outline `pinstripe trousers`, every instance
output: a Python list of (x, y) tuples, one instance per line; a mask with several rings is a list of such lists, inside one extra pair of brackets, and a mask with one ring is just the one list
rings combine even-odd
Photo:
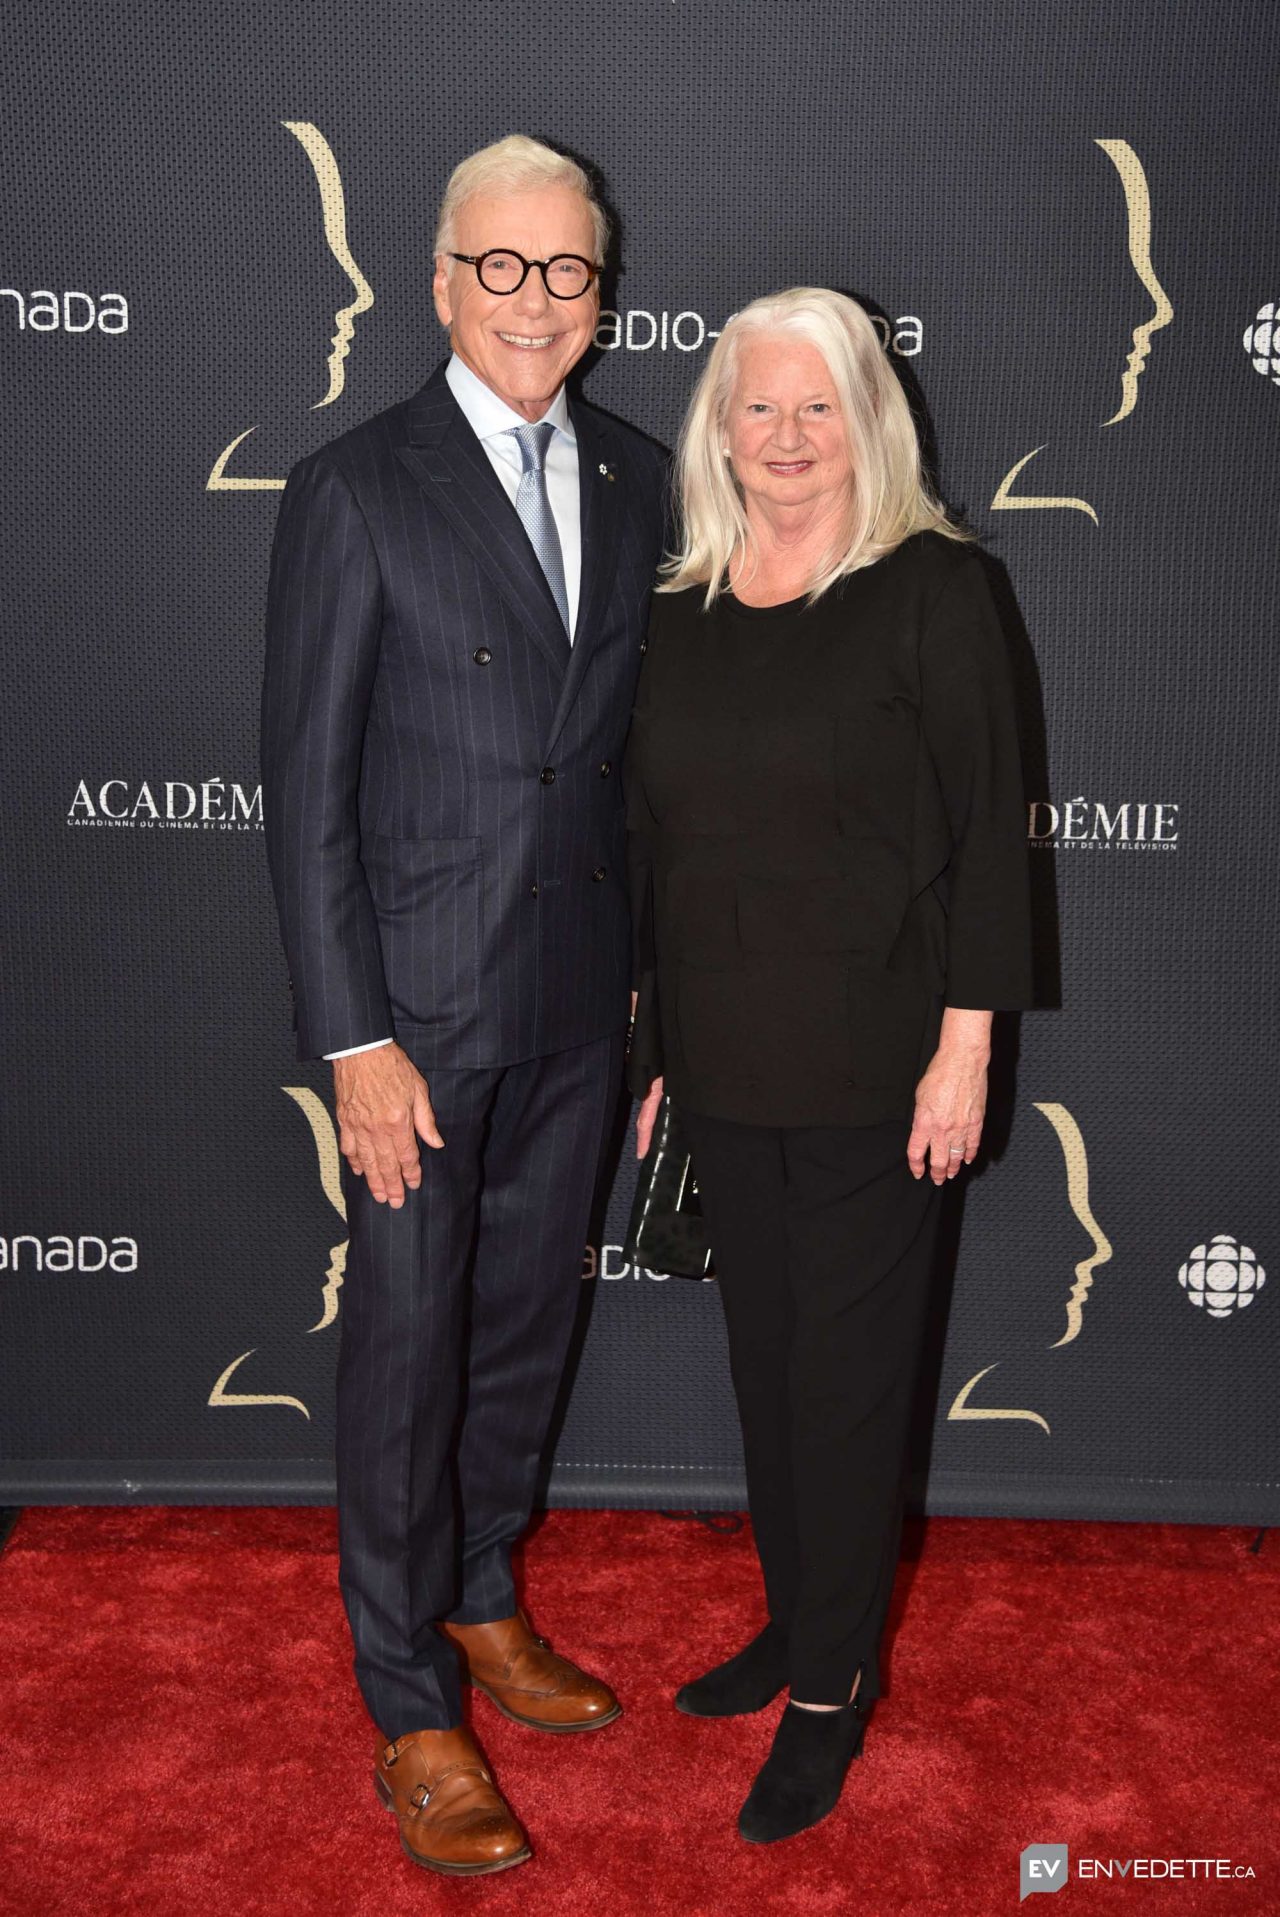
[(351, 1233), (338, 1368), (336, 1450), (341, 1588), (354, 1642), (356, 1676), (373, 1721), (386, 1738), (461, 1722), (460, 1682), (455, 1650), (434, 1626), (441, 1619), (478, 1623), (512, 1615), (517, 1607), (509, 1555), (529, 1517), (540, 1461), (579, 1302), (584, 1246), (607, 1120), (620, 1086), (623, 1040), (621, 1034), (493, 1071), (423, 1069), (444, 1143), (442, 1151), (419, 1146), (424, 1178), (398, 1211), (372, 1200), (365, 1180), (341, 1163)]

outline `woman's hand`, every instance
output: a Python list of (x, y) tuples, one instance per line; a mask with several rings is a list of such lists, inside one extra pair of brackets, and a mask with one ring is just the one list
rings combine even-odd
[(945, 1009), (939, 1046), (916, 1090), (914, 1121), (906, 1151), (913, 1177), (920, 1178), (927, 1168), (939, 1186), (976, 1157), (985, 1114), (990, 1046), (991, 1011)]
[(652, 1082), (648, 1093), (640, 1105), (636, 1120), (637, 1158), (643, 1160), (649, 1148), (658, 1110), (663, 1094), (663, 1079), (661, 1075)]

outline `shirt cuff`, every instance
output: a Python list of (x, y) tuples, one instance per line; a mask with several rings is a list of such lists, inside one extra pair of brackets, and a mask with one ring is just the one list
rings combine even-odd
[(380, 1040), (370, 1041), (360, 1045), (342, 1050), (328, 1053), (322, 1055), (326, 1060), (330, 1060), (354, 1055), (358, 1053), (379, 1048), (395, 1041), (389, 1037)]

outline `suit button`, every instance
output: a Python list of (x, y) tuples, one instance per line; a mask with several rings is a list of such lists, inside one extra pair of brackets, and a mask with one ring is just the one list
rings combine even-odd
[(531, 896), (536, 898), (539, 894), (539, 888), (536, 883), (531, 886)]
[(603, 866), (599, 866), (593, 871), (592, 876), (593, 881), (600, 882), (604, 880), (607, 875), (607, 869)]
[(475, 650), (473, 657), (474, 662), (482, 666), (486, 665), (491, 662), (492, 654), (489, 648), (482, 646)]
[(647, 654), (648, 644), (647, 639), (641, 640), (639, 648), (642, 655)]
[(554, 768), (550, 767), (545, 767), (540, 774), (540, 782), (545, 786), (549, 786), (554, 783), (556, 776)]
[(603, 779), (609, 777), (612, 769), (610, 761), (603, 761), (600, 767), (600, 775)]

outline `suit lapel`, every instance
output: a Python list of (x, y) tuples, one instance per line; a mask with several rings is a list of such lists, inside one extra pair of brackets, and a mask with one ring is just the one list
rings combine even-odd
[(575, 652), (582, 637), (590, 641), (596, 636), (609, 596), (615, 570), (626, 476), (616, 453), (616, 445), (602, 418), (579, 403), (572, 403), (571, 412), (578, 444), (582, 553), (582, 575), (575, 635)]
[(599, 637), (615, 573), (624, 499), (625, 475), (614, 442), (602, 417), (580, 402), (570, 401), (570, 410), (577, 442), (578, 460), (582, 567), (574, 640), (547, 749), (554, 744), (572, 708)]
[(549, 661), (562, 674), (571, 666), (571, 653), (559, 612), (529, 539), (482, 446), (463, 415), (445, 381), (442, 366), (409, 404), (405, 440), (396, 446), (397, 455), (434, 506), (444, 516)]

